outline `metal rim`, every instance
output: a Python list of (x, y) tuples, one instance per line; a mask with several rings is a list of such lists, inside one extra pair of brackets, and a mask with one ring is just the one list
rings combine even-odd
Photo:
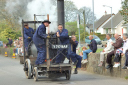
[(38, 71), (37, 67), (34, 67), (33, 73), (34, 77), (34, 81), (38, 81)]
[(71, 76), (71, 70), (67, 70), (69, 71), (66, 71), (66, 80), (70, 80)]
[(26, 77), (28, 79), (29, 79), (33, 76), (32, 75), (31, 69), (32, 71), (30, 61), (29, 59), (26, 59), (25, 66), (26, 69), (27, 67), (27, 71), (25, 71)]

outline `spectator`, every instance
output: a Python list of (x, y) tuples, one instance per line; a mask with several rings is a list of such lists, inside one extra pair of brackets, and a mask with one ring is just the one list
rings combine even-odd
[(7, 46), (10, 45), (11, 48), (13, 42), (11, 38), (8, 38), (9, 43), (8, 41)]
[[(84, 46), (83, 48), (82, 46), (82, 53), (81, 51), (79, 55), (83, 57), (83, 51), (87, 50), (88, 49)], [(82, 60), (81, 62), (82, 64), (84, 60)]]
[(123, 49), (121, 48), (120, 48), (116, 50), (115, 58), (114, 59), (115, 65), (112, 67), (116, 67), (120, 66), (120, 64), (121, 54), (123, 53)]
[(90, 49), (83, 51), (83, 60), (84, 58), (83, 63), (83, 64), (88, 62), (87, 59), (87, 54), (95, 53), (97, 49), (97, 44), (95, 40), (94, 40), (92, 35), (90, 35), (89, 38), (91, 40), (90, 45), (87, 45), (91, 48)]
[(13, 43), (14, 47), (16, 47), (16, 41), (15, 39)]
[(102, 66), (104, 61), (104, 57), (106, 57), (104, 55), (112, 51), (112, 43), (111, 45), (112, 41), (111, 36), (110, 34), (107, 34), (106, 37), (108, 41), (107, 40), (107, 45), (104, 47), (106, 47), (100, 54), (100, 64), (97, 66)]
[(112, 63), (112, 55), (113, 57), (115, 53), (116, 55), (116, 50), (120, 48), (121, 46), (122, 48), (123, 43), (123, 39), (118, 36), (120, 35), (116, 34), (114, 36), (116, 40), (116, 42), (114, 44), (113, 42), (111, 43), (114, 47), (114, 50), (108, 53), (107, 56), (107, 60), (106, 61), (108, 64), (106, 68), (107, 69), (111, 68), (113, 66)]
[(123, 56), (124, 54), (126, 58), (125, 63), (125, 65), (121, 68), (123, 69), (127, 69), (128, 67), (128, 34), (124, 33), (126, 34), (123, 34), (124, 43), (123, 46), (123, 53), (121, 55)]

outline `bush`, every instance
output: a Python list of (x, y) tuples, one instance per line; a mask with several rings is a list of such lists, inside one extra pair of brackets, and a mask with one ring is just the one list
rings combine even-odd
[[(96, 35), (97, 36), (102, 40), (106, 38), (106, 34), (96, 33), (95, 32), (94, 35)], [(90, 35), (93, 35), (93, 34), (92, 32)]]

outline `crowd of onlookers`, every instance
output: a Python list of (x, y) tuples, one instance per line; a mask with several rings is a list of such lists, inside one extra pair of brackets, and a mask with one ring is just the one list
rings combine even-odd
[[(116, 42), (113, 42), (111, 38), (111, 35), (110, 34), (106, 34), (107, 41), (107, 45), (106, 43), (105, 47), (101, 53), (100, 51), (100, 62), (98, 66), (102, 66), (103, 65), (105, 61), (104, 62), (105, 58), (105, 55), (107, 55), (107, 57), (106, 61), (108, 65), (107, 65), (106, 69), (108, 69), (112, 67), (119, 67), (120, 65), (120, 61), (122, 56), (125, 55), (126, 58), (124, 66), (123, 65), (122, 69), (127, 69), (128, 67), (128, 34), (126, 33), (124, 34), (123, 35), (123, 39), (117, 34), (114, 35), (114, 36), (116, 40)], [(89, 38), (91, 41), (89, 45), (88, 44), (89, 48), (88, 50), (86, 47), (84, 47), (82, 48), (82, 52), (80, 52), (80, 56), (83, 56), (83, 59), (81, 63), (84, 64), (88, 62), (87, 57), (89, 55), (92, 53), (95, 53), (97, 50), (97, 44), (95, 40), (94, 40), (92, 35), (90, 35)], [(112, 56), (114, 56), (114, 60), (113, 58), (115, 64), (113, 66), (112, 63)]]
[(13, 41), (11, 38), (6, 39), (8, 40), (8, 43), (7, 44), (3, 44), (3, 48), (12, 47), (14, 47), (13, 52), (17, 55), (18, 54), (22, 54), (23, 52), (23, 38), (22, 37), (18, 37), (20, 38)]
[(23, 38), (21, 37), (19, 37), (19, 39), (14, 40), (13, 45), (14, 43), (14, 52), (17, 56), (17, 54), (22, 54), (23, 52)]

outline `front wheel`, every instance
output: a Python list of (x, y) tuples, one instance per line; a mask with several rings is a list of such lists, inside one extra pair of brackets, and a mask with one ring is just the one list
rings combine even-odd
[(69, 71), (66, 71), (65, 76), (66, 74), (66, 80), (70, 80), (71, 76), (71, 70), (67, 70)]
[(33, 73), (34, 75), (34, 81), (38, 81), (38, 71), (37, 67), (34, 67)]

